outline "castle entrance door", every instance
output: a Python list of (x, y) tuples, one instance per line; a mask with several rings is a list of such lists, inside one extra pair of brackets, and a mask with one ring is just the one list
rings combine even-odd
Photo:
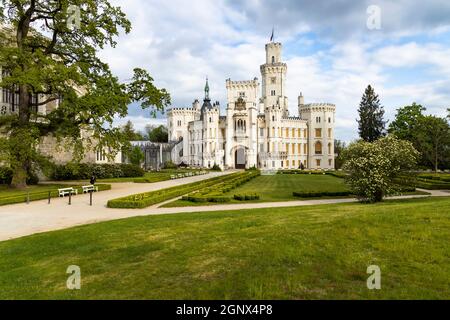
[(245, 169), (246, 167), (246, 159), (245, 150), (242, 146), (241, 148), (238, 148), (235, 153), (235, 168), (238, 169)]

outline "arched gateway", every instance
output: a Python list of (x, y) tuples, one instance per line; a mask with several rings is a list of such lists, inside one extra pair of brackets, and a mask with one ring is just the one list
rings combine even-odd
[(236, 149), (235, 154), (235, 168), (238, 169), (245, 169), (246, 167), (246, 158), (245, 149), (244, 147), (240, 147)]

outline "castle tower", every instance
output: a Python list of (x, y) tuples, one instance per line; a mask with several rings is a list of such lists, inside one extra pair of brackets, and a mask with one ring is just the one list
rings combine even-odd
[(300, 93), (298, 100), (299, 104), (298, 106), (300, 118), (308, 122), (308, 169), (334, 169), (334, 163), (335, 159), (334, 150), (334, 132), (336, 107), (334, 104), (326, 103), (317, 103), (305, 104), (303, 95)]
[(289, 116), (288, 105), (288, 101), (285, 88), (287, 71), (287, 65), (282, 62), (282, 44), (280, 43), (271, 42), (265, 45), (266, 55), (266, 64), (261, 65), (260, 69), (262, 77), (262, 100), (265, 108), (273, 106), (280, 106), (283, 111), (283, 116), (285, 117)]

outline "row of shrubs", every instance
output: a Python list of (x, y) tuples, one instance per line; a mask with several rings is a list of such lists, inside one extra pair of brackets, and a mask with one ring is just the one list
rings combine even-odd
[[(231, 201), (231, 198), (224, 196), (224, 194), (234, 189), (247, 182), (260, 175), (260, 171), (251, 170), (249, 171), (243, 172), (229, 180), (222, 183), (209, 188), (203, 189), (183, 197), (182, 199), (186, 201), (197, 202), (216, 202), (220, 203), (227, 202)], [(245, 195), (244, 198), (245, 201)]]
[(238, 195), (234, 195), (234, 199), (240, 201), (244, 201), (259, 200), (260, 198), (261, 197), (257, 194), (240, 194)]
[(56, 181), (71, 180), (89, 180), (93, 174), (98, 179), (124, 178), (137, 177), (143, 177), (145, 173), (141, 167), (131, 164), (96, 164), (80, 163), (78, 164), (55, 165), (51, 178)]
[[(35, 192), (31, 192), (28, 194), (25, 192), (21, 195), (8, 196), (4, 197), (0, 197), (0, 206), (26, 202), (29, 195), (29, 201), (35, 201), (40, 200), (47, 199), (49, 191), (39, 191)], [(99, 192), (102, 191), (111, 190), (111, 185), (107, 184), (96, 184)], [(50, 197), (55, 198), (59, 197), (59, 193), (56, 186), (55, 189), (50, 192)], [(78, 194), (82, 194), (82, 187), (72, 186), (78, 190)]]
[(331, 171), (311, 170), (307, 170), (294, 169), (290, 170), (281, 170), (276, 173), (281, 175), (286, 174), (290, 175), (294, 174), (311, 175), (331, 175), (340, 178), (344, 178), (348, 175), (346, 172), (340, 171)]
[(314, 192), (293, 192), (293, 196), (297, 197), (306, 198), (328, 197), (344, 197), (352, 195), (352, 192), (350, 191), (327, 192), (326, 191), (320, 192), (316, 192), (312, 191)]
[(173, 187), (150, 192), (133, 195), (108, 201), (107, 206), (111, 208), (143, 208), (175, 198), (179, 196), (185, 195), (200, 189), (205, 189), (212, 186), (220, 184), (227, 181), (232, 180), (242, 173), (234, 173), (232, 174), (213, 178), (198, 182), (195, 182), (183, 185)]

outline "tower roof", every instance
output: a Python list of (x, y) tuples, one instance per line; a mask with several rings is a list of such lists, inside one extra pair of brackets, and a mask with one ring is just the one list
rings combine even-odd
[(211, 100), (209, 96), (209, 92), (210, 88), (209, 87), (208, 78), (206, 78), (205, 91), (205, 96), (203, 104), (201, 108), (201, 119), (203, 119), (203, 115), (204, 113), (213, 109), (213, 107), (211, 103)]

